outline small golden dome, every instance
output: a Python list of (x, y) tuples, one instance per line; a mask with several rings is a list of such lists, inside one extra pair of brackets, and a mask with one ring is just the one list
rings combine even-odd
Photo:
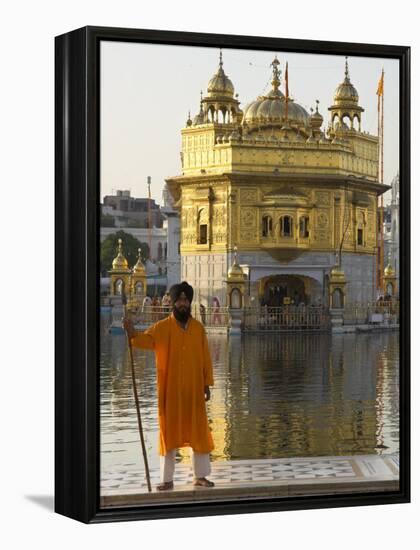
[(217, 72), (211, 79), (208, 84), (207, 93), (208, 91), (208, 97), (227, 97), (233, 98), (234, 94), (234, 87), (232, 82), (226, 75), (223, 69), (222, 53), (220, 52), (219, 68)]
[(316, 100), (316, 111), (310, 115), (310, 124), (312, 128), (319, 129), (322, 125), (323, 121), (323, 117), (322, 116), (319, 112), (318, 110), (319, 100)]
[(242, 280), (246, 277), (241, 267), (238, 263), (237, 258), (237, 248), (235, 245), (234, 250), (234, 259), (233, 263), (229, 269), (228, 272), (228, 279)]
[(123, 254), (122, 249), (122, 238), (118, 239), (118, 253), (116, 257), (114, 259), (112, 263), (112, 269), (115, 270), (127, 270), (128, 268), (128, 264), (127, 260)]
[(387, 277), (392, 277), (395, 275), (395, 271), (389, 262), (388, 264), (384, 270), (384, 275)]
[(343, 274), (343, 272), (340, 268), (340, 266), (336, 265), (331, 269), (331, 273), (332, 275), (336, 275)]
[(344, 80), (336, 89), (334, 96), (334, 104), (346, 104), (350, 103), (354, 104), (358, 104), (359, 98), (358, 92), (351, 82), (349, 77), (348, 64), (347, 58), (346, 56), (345, 69), (345, 76)]
[(341, 282), (341, 283), (345, 282), (345, 276), (344, 272), (341, 268), (341, 266), (336, 264), (337, 265), (333, 266), (330, 272), (330, 281), (336, 283)]
[(142, 264), (141, 253), (141, 248), (139, 248), (138, 251), (138, 258), (136, 263), (133, 268), (133, 273), (137, 275), (145, 275), (146, 273), (146, 271), (143, 262)]

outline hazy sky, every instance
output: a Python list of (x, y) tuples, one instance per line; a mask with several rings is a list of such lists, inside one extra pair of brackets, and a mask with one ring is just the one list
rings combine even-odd
[[(185, 126), (189, 109), (192, 119), (199, 109), (201, 89), (205, 96), (208, 82), (218, 69), (219, 49), (193, 47), (111, 42), (101, 42), (101, 198), (120, 189), (130, 189), (132, 196), (147, 197), (146, 177), (150, 175), (152, 179), (151, 192), (154, 199), (160, 204), (165, 177), (180, 174), (181, 128)], [(284, 69), (287, 60), (289, 69), (289, 92), (292, 98), (308, 110), (315, 105), (316, 98), (320, 101), (319, 109), (326, 123), (330, 120), (328, 108), (333, 102), (334, 91), (344, 77), (345, 56), (298, 54), (229, 49), (223, 49), (224, 70), (234, 85), (242, 109), (250, 102), (271, 89), (271, 62), (277, 53), (282, 73), (281, 89), (284, 93)], [(398, 60), (350, 57), (348, 61), (351, 81), (359, 92), (359, 104), (366, 110), (362, 115), (362, 130), (377, 135), (377, 85), (383, 67), (385, 72), (384, 180), (388, 185), (398, 170), (399, 158), (399, 119)]]

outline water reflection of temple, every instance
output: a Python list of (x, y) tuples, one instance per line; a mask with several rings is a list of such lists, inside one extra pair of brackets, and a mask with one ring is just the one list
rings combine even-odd
[[(355, 339), (354, 335), (324, 335), (287, 335), (280, 338), (266, 337), (250, 337), (226, 346), (225, 360), (216, 371), (216, 377), (227, 378), (227, 384), (214, 392), (214, 399), (209, 405), (209, 413), (217, 441), (215, 455), (233, 459), (238, 458), (359, 454), (374, 452), (381, 440), (378, 436), (383, 413), (377, 399), (387, 402), (386, 408), (395, 410), (399, 406), (392, 401), (392, 390), (383, 395), (383, 370), (378, 363), (382, 347), (389, 339), (389, 335), (363, 335)], [(394, 373), (398, 357), (398, 342), (391, 337), (388, 362)], [(386, 437), (390, 448), (390, 433)], [(390, 387), (396, 380), (389, 380)], [(214, 336), (209, 345), (214, 345)]]
[[(211, 399), (207, 404), (210, 423), (216, 447), (212, 455), (213, 460), (301, 456), (366, 454), (398, 451), (399, 411), (398, 385), (399, 337), (396, 332), (357, 335), (306, 334), (254, 335), (226, 339), (223, 335), (209, 335), (215, 381)], [(129, 359), (124, 335), (109, 335), (104, 324), (101, 345), (101, 457), (104, 465), (141, 464), (137, 421), (133, 397)], [(153, 352), (137, 349), (134, 358), (140, 398), (143, 424), (150, 463), (154, 467), (159, 467), (156, 374)], [(188, 449), (179, 451), (179, 459), (188, 463), (190, 458)]]

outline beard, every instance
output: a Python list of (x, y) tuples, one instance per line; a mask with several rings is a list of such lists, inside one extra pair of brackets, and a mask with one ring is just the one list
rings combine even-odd
[(178, 309), (177, 307), (173, 307), (173, 312), (174, 316), (179, 322), (184, 323), (188, 320), (191, 314), (191, 308), (190, 306), (188, 307), (183, 307)]

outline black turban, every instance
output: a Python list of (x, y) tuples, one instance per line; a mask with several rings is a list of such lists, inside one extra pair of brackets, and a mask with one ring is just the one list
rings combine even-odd
[(185, 281), (182, 282), (174, 285), (170, 288), (169, 292), (172, 304), (176, 304), (175, 303), (181, 294), (181, 293), (185, 293), (185, 295), (191, 304), (193, 297), (193, 287)]

